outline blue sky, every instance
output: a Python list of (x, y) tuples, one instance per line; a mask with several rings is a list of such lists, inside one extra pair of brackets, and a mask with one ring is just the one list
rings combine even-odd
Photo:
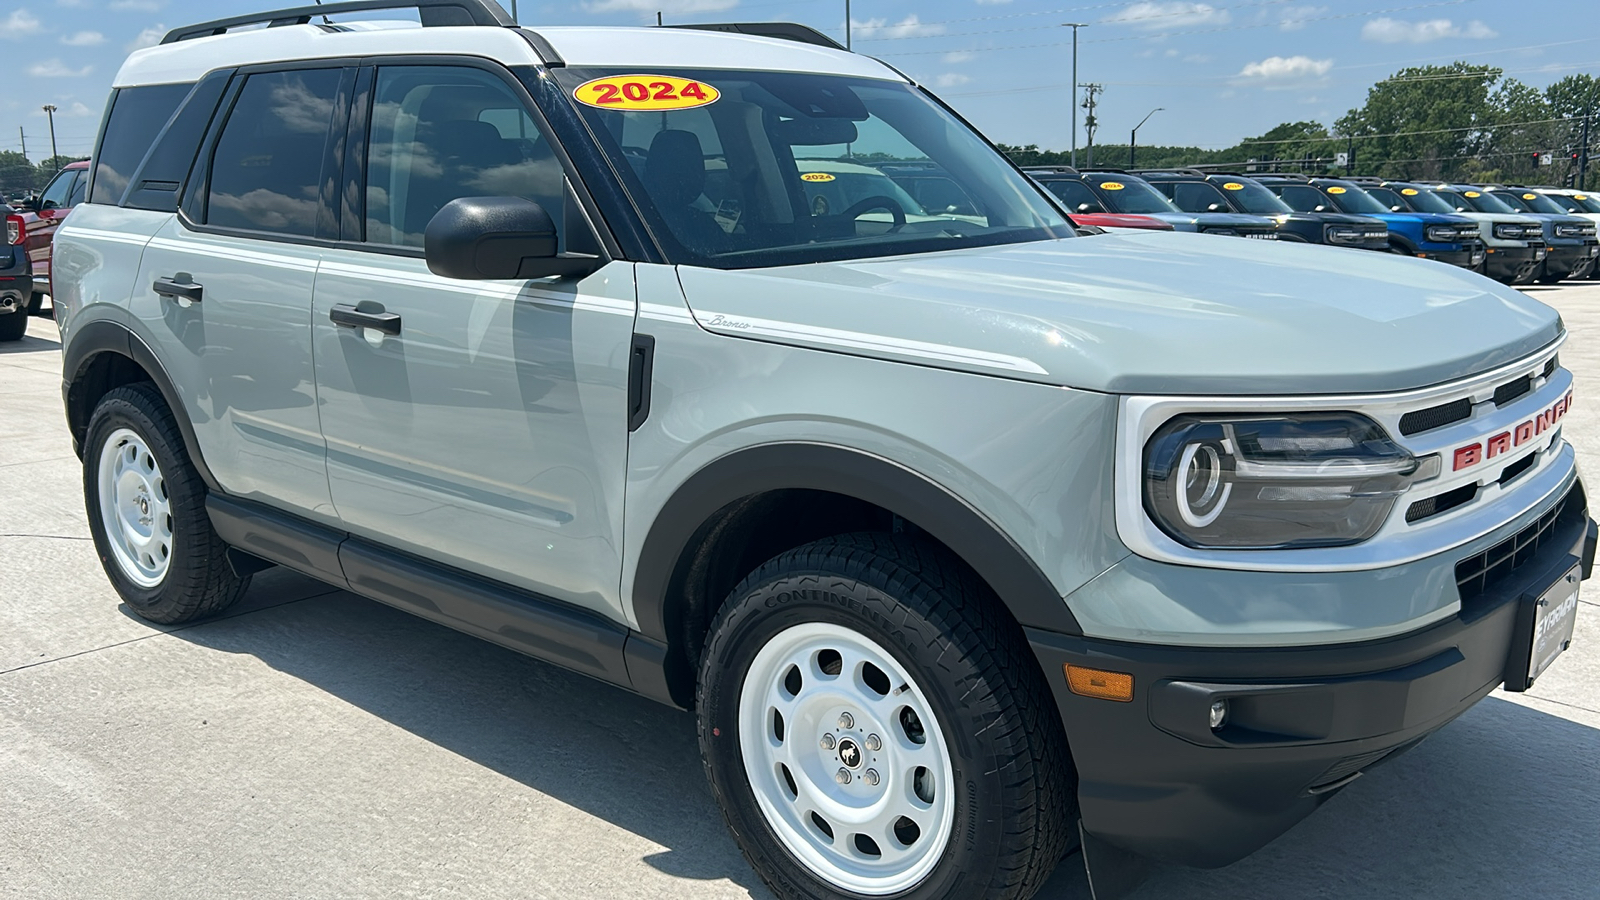
[[(1500, 66), (1515, 77), (1539, 87), (1573, 72), (1600, 72), (1600, 0), (1543, 0), (1537, 4), (1507, 0), (1254, 0), (1079, 2), (1056, 0), (851, 0), (854, 49), (882, 58), (935, 89), (995, 141), (1066, 148), (1069, 134), (1070, 31), (1060, 23), (1080, 21), (1079, 82), (1103, 82), (1100, 141), (1125, 144), (1129, 129), (1154, 107), (1165, 107), (1140, 130), (1139, 144), (1185, 144), (1222, 148), (1285, 121), (1313, 119), (1327, 124), (1363, 99), (1369, 84), (1403, 66), (1460, 59)], [(125, 55), (176, 25), (268, 8), (273, 0), (11, 0), (0, 8), (14, 82), (0, 98), (0, 149), (20, 149), (19, 126), (26, 131), (29, 156), (37, 162), (49, 154), (49, 133), (41, 106), (54, 103), (60, 153), (88, 153), (112, 78)], [(781, 19), (805, 23), (843, 39), (844, 0), (579, 0), (562, 4), (518, 0), (520, 20), (528, 24), (651, 24), (660, 9), (668, 23)]]

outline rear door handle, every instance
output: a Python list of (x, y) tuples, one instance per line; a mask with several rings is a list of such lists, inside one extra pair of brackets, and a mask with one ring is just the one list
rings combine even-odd
[(186, 273), (179, 273), (169, 278), (157, 278), (153, 284), (153, 290), (159, 296), (175, 299), (183, 299), (192, 302), (201, 302), (203, 295), (203, 286), (193, 282), (192, 277)]
[(339, 326), (357, 328), (371, 328), (387, 335), (398, 335), (401, 330), (401, 316), (395, 313), (362, 311), (353, 305), (345, 304), (335, 304), (330, 311), (329, 319)]

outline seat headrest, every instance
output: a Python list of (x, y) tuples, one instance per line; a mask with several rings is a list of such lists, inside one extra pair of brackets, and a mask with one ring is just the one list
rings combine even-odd
[(642, 176), (646, 188), (657, 203), (669, 206), (685, 206), (698, 198), (704, 189), (705, 177), (705, 162), (699, 137), (692, 132), (681, 130), (664, 130), (657, 133), (651, 143)]

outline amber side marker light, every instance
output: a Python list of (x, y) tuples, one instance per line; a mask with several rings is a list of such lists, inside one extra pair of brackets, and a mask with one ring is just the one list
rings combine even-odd
[(1130, 703), (1133, 699), (1133, 675), (1067, 664), (1064, 668), (1069, 688), (1073, 693), (1088, 697)]

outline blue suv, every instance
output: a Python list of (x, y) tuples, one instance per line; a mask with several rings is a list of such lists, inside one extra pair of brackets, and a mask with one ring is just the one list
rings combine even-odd
[(1394, 252), (1438, 261), (1476, 270), (1485, 261), (1485, 249), (1481, 240), (1477, 223), (1466, 217), (1448, 214), (1393, 210), (1367, 194), (1360, 185), (1347, 179), (1315, 178), (1295, 173), (1252, 176), (1283, 199), (1293, 209), (1304, 212), (1336, 212), (1373, 217), (1384, 221), (1389, 230), (1390, 247)]

